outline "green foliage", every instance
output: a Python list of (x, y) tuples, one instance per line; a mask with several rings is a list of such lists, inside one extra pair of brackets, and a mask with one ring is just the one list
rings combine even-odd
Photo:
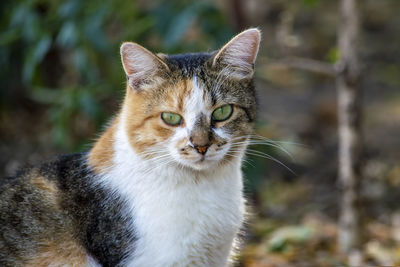
[(338, 48), (338, 47), (334, 46), (336, 47), (331, 48), (328, 52), (327, 58), (330, 63), (334, 64), (338, 62), (340, 58), (340, 52)]
[(377, 71), (379, 77), (382, 82), (383, 83), (389, 86), (396, 87), (394, 88), (399, 88), (400, 86), (400, 66), (397, 64), (386, 64), (385, 66), (381, 66), (379, 71)]
[[(199, 50), (219, 47), (230, 38), (233, 33), (228, 27), (224, 18), (213, 2), (209, 1), (193, 1), (171, 0), (163, 0), (152, 12), (154, 16), (156, 28), (162, 40), (162, 46), (169, 52), (178, 52), (184, 49), (195, 50)], [(190, 29), (204, 33), (202, 38), (194, 38), (188, 34)]]
[(268, 243), (268, 249), (271, 251), (282, 252), (288, 250), (290, 246), (290, 244), (295, 243), (304, 243), (310, 240), (313, 236), (313, 229), (307, 226), (303, 226), (288, 226), (279, 228), (278, 230), (271, 234), (270, 239)]
[(109, 114), (104, 103), (120, 98), (123, 88), (124, 76), (119, 57), (119, 45), (126, 40), (138, 42), (156, 51), (179, 52), (193, 50), (214, 49), (228, 39), (231, 32), (224, 18), (211, 1), (178, 0), (157, 2), (146, 8), (131, 0), (102, 1), (98, 0), (20, 0), (1, 2), (0, 33), (0, 79), (2, 79), (0, 108), (13, 109), (17, 98), (25, 98), (39, 105), (48, 106), (48, 119), (51, 123), (54, 143), (65, 148), (72, 149), (79, 147), (78, 137), (74, 136), (71, 127), (79, 119), (98, 128)]
[(310, 7), (314, 7), (321, 1), (319, 0), (304, 0), (302, 1), (305, 6)]

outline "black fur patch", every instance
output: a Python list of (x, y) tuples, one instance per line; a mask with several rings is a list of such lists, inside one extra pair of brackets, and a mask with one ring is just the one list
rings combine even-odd
[[(21, 264), (30, 257), (34, 257), (39, 250), (41, 241), (69, 235), (79, 243), (103, 266), (121, 266), (121, 262), (133, 251), (133, 245), (136, 238), (131, 224), (132, 218), (128, 217), (127, 206), (120, 196), (114, 194), (107, 188), (94, 182), (99, 178), (86, 166), (86, 154), (74, 154), (61, 157), (57, 160), (38, 167), (29, 169), (4, 183), (0, 190), (0, 241), (0, 266), (16, 266)], [(57, 185), (59, 201), (61, 208), (56, 209), (49, 203), (45, 203), (39, 190), (32, 185), (29, 181), (39, 175), (44, 177)]]
[(190, 78), (194, 76), (201, 76), (201, 69), (206, 62), (212, 57), (213, 53), (190, 53), (186, 54), (182, 54), (172, 55), (167, 57), (166, 62), (172, 71), (176, 71), (179, 72), (182, 78)]

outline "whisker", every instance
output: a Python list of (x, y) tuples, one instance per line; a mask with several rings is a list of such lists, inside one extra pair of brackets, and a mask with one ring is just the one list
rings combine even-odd
[[(286, 154), (293, 160), (293, 157), (291, 153), (286, 149), (282, 146), (278, 144), (276, 144), (266, 141), (253, 141), (251, 140), (247, 142), (250, 146), (253, 145), (267, 145), (279, 149)], [(240, 146), (241, 145), (245, 143), (235, 143), (231, 146), (233, 147), (237, 147), (236, 145)]]
[[(268, 140), (270, 139), (255, 140), (251, 139), (250, 142), (250, 143), (261, 144), (265, 142), (265, 143), (273, 145), (278, 148), (279, 148), (285, 152), (285, 153), (290, 154), (281, 144), (285, 141), (279, 142), (281, 141)], [(288, 143), (283, 143), (286, 144)]]
[(274, 157), (270, 155), (256, 150), (251, 150), (251, 149), (247, 151), (246, 150), (246, 154), (254, 156), (257, 156), (263, 158), (269, 159), (283, 166), (292, 173), (292, 174), (297, 175), (294, 171), (285, 164), (279, 160)]
[(164, 158), (163, 160), (157, 160), (159, 161), (155, 163), (157, 163), (155, 167), (153, 166), (150, 167), (142, 173), (145, 175), (146, 175), (151, 172), (154, 171), (155, 168), (159, 169), (160, 168), (164, 166), (169, 164), (170, 163), (174, 161), (168, 158)]
[[(242, 161), (246, 164), (248, 164), (251, 165), (254, 169), (255, 167), (256, 166), (251, 163), (251, 159), (249, 159), (243, 158), (237, 155), (233, 154), (230, 154), (228, 153), (226, 154), (236, 158), (241, 159), (242, 159)], [(233, 162), (228, 160), (228, 159), (225, 158), (220, 162), (224, 161), (223, 162), (230, 164), (228, 165), (233, 165)]]
[[(252, 135), (244, 136), (240, 136), (233, 138), (232, 139), (232, 146), (245, 144), (252, 145), (268, 145), (275, 148), (279, 149), (286, 154), (292, 159), (290, 160), (294, 160), (293, 156), (282, 144), (290, 145), (305, 146), (304, 144), (287, 141), (283, 141), (273, 140), (260, 135), (254, 134), (250, 134)], [(239, 140), (241, 139), (246, 139), (245, 141), (235, 142), (235, 140)]]
[[(229, 152), (228, 152), (225, 154), (235, 158), (240, 159), (244, 162), (252, 166), (252, 167), (256, 167), (249, 161), (251, 161), (250, 159), (243, 157), (237, 154), (232, 153), (230, 152), (242, 152), (240, 151), (233, 151)], [(225, 157), (223, 160), (227, 160)]]
[(159, 159), (167, 158), (169, 155), (170, 154), (162, 154), (164, 155), (160, 155), (154, 158), (150, 159), (151, 161), (155, 161)]
[(263, 140), (268, 141), (275, 143), (287, 144), (292, 145), (307, 147), (307, 145), (300, 143), (289, 141), (282, 141), (270, 139), (260, 135), (253, 134), (249, 136), (252, 138), (255, 138)]
[[(295, 175), (297, 175), (294, 171), (285, 164), (279, 160), (272, 156), (263, 152), (251, 149), (248, 149), (245, 151), (246, 155), (255, 156), (263, 158), (269, 159), (283, 166), (288, 170)], [(237, 150), (233, 149), (234, 150), (230, 150), (230, 152), (241, 152), (241, 150)]]

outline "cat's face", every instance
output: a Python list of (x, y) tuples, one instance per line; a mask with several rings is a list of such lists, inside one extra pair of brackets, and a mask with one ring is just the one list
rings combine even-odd
[(242, 33), (236, 37), (218, 52), (207, 54), (193, 54), (170, 56), (156, 56), (136, 44), (130, 43), (124, 44), (121, 49), (123, 64), (128, 77), (129, 84), (123, 108), (123, 117), (130, 144), (135, 151), (144, 158), (153, 160), (158, 164), (176, 164), (198, 170), (204, 170), (219, 164), (225, 164), (238, 157), (245, 149), (247, 137), (252, 131), (252, 125), (254, 120), (256, 103), (252, 78), (254, 61), (257, 53), (260, 38), (258, 30), (253, 29)]

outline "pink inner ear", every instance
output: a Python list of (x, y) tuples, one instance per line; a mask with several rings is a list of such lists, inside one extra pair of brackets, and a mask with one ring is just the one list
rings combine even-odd
[(157, 69), (157, 65), (155, 61), (155, 56), (148, 51), (144, 48), (136, 44), (132, 43), (124, 43), (121, 47), (121, 54), (123, 66), (126, 73), (130, 78), (139, 78), (148, 75), (152, 73)]
[(123, 67), (128, 78), (128, 81), (131, 88), (139, 89), (143, 89), (142, 86), (144, 84), (150, 84), (160, 79), (155, 79), (159, 73), (160, 70), (169, 71), (168, 66), (158, 57), (143, 47), (135, 43), (128, 42), (121, 45), (121, 56)]
[(253, 71), (253, 65), (256, 59), (259, 47), (260, 40), (261, 38), (259, 30), (255, 29), (250, 29), (241, 33), (236, 36), (222, 48), (216, 56), (214, 60), (214, 65), (217, 59), (221, 59), (221, 62), (237, 70), (236, 72), (231, 73), (239, 77), (247, 77), (252, 75)]
[(226, 55), (225, 56), (229, 59), (230, 63), (234, 63), (235, 59), (239, 61), (245, 62), (249, 64), (254, 64), (258, 51), (259, 44), (260, 40), (260, 35), (259, 31), (255, 29), (251, 29), (242, 33), (238, 35), (234, 38), (226, 45), (225, 50)]

